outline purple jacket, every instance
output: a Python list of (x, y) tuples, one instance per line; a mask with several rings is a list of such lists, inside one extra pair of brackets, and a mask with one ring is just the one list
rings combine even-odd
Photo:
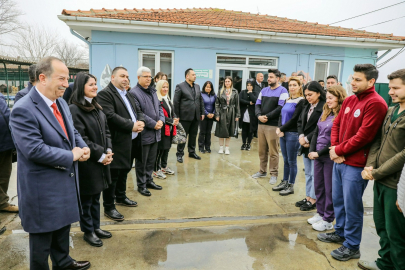
[(205, 92), (201, 92), (201, 95), (203, 99), (204, 105), (204, 112), (205, 116), (209, 114), (210, 113), (215, 114), (215, 107), (216, 95), (215, 93), (212, 95)]

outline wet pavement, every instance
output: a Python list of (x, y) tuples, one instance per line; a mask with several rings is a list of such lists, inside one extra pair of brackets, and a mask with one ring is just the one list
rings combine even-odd
[[(302, 212), (294, 206), (295, 202), (305, 197), (305, 180), (302, 157), (298, 157), (299, 165), (295, 194), (284, 197), (271, 190), (268, 177), (254, 180), (249, 176), (257, 171), (259, 162), (255, 140), (250, 151), (240, 151), (240, 139), (231, 141), (231, 156), (218, 155), (218, 139), (213, 137), (212, 154), (201, 154), (203, 160), (199, 161), (186, 157), (183, 164), (176, 163), (174, 145), (169, 156), (169, 166), (177, 173), (164, 180), (154, 180), (164, 187), (162, 191), (151, 190), (152, 197), (144, 197), (134, 190), (135, 172), (131, 171), (128, 180), (127, 196), (140, 204), (137, 208), (116, 207), (127, 219), (123, 222), (114, 222), (102, 216), (102, 228), (112, 232), (114, 238), (103, 240), (104, 246), (100, 248), (91, 247), (81, 239), (83, 235), (76, 223), (72, 225), (71, 256), (78, 260), (91, 260), (92, 269), (336, 269), (357, 269), (357, 259), (346, 262), (335, 261), (329, 253), (340, 245), (322, 243), (315, 238), (317, 234), (306, 221), (314, 212)], [(28, 235), (22, 231), (18, 216), (0, 213), (0, 226), (7, 225), (8, 230), (0, 238), (0, 269), (28, 269)], [(372, 260), (376, 258), (379, 245), (371, 214), (372, 200), (372, 183), (369, 183), (364, 198), (366, 212), (361, 250), (363, 259)], [(9, 194), (16, 203), (16, 169), (14, 165)], [(281, 180), (283, 164), (280, 154), (279, 180)]]

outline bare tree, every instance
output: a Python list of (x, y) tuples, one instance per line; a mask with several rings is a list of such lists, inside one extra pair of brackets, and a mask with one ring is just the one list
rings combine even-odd
[(47, 56), (54, 55), (57, 44), (58, 36), (55, 31), (53, 31), (42, 26), (27, 26), (16, 31), (15, 35), (16, 39), (14, 43), (14, 52), (19, 58), (23, 58), (24, 60), (33, 61), (35, 62), (42, 58)]
[(67, 66), (74, 67), (78, 66), (80, 64), (88, 62), (88, 51), (87, 46), (82, 46), (63, 40), (56, 45), (55, 50), (55, 55), (61, 59)]
[(21, 27), (21, 25), (18, 19), (23, 14), (18, 8), (14, 0), (0, 0), (0, 35), (6, 34), (14, 31)]

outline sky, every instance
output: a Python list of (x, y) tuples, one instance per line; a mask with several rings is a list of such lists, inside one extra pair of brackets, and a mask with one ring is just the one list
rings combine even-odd
[[(149, 2), (126, 0), (111, 1), (103, 0), (35, 0), (15, 0), (24, 15), (20, 18), (22, 22), (32, 25), (45, 25), (59, 32), (72, 42), (80, 44), (78, 39), (70, 34), (68, 26), (56, 17), (61, 14), (63, 9), (70, 10), (84, 10), (105, 8), (110, 9), (136, 8), (141, 9), (160, 8), (165, 9), (170, 8), (222, 8), (230, 10), (264, 14), (311, 22), (317, 22), (323, 24), (330, 24), (345, 19), (356, 16), (356, 18), (333, 25), (356, 29), (404, 16), (405, 12), (405, 3), (357, 18), (358, 15), (401, 2), (401, 0), (388, 0), (384, 1), (376, 0), (341, 0), (337, 1), (327, 0), (308, 0), (258, 1), (254, 0), (246, 1), (228, 1), (208, 0), (195, 2), (179, 0), (164, 1), (156, 0)], [(367, 31), (393, 34), (399, 36), (405, 36), (405, 17), (397, 20), (374, 26), (363, 28)], [(379, 82), (388, 82), (386, 77), (391, 72), (405, 67), (405, 51), (380, 69)], [(398, 50), (394, 50), (380, 62), (392, 57)]]

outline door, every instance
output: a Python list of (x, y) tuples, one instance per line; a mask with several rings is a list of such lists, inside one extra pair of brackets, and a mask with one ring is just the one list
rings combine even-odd
[(245, 89), (245, 83), (247, 79), (247, 72), (242, 68), (219, 68), (218, 71), (218, 83), (217, 88), (218, 86), (218, 91), (215, 92), (218, 92), (223, 87), (224, 81), (227, 76), (230, 76), (233, 80), (233, 86), (240, 94), (241, 90)]
[(248, 68), (249, 79), (253, 79), (256, 80), (256, 76), (258, 73), (262, 73), (264, 76), (263, 82), (261, 83), (265, 86), (263, 87), (267, 87), (268, 85), (267, 78), (268, 80), (268, 70), (266, 69), (262, 69)]

